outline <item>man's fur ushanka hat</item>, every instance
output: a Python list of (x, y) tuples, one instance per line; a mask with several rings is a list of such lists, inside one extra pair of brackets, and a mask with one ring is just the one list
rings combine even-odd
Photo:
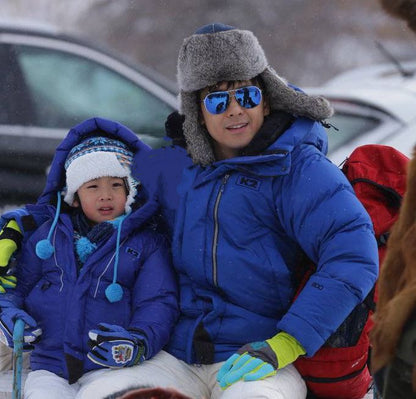
[(179, 87), (180, 113), (185, 116), (183, 131), (187, 144), (188, 151), (195, 163), (205, 166), (215, 161), (214, 153), (208, 139), (208, 134), (204, 126), (199, 123), (199, 114), (200, 100), (197, 96), (200, 90), (223, 81), (242, 81), (252, 79), (260, 75), (264, 84), (271, 111), (284, 111), (295, 116), (301, 116), (316, 120), (322, 120), (331, 116), (333, 111), (328, 101), (322, 97), (310, 96), (294, 89), (269, 66), (264, 52), (257, 39), (252, 32), (221, 24), (211, 24), (201, 28), (189, 37), (185, 39), (179, 52), (177, 77)]

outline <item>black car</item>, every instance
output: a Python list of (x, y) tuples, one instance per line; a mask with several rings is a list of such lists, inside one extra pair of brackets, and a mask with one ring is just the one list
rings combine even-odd
[(166, 144), (164, 126), (167, 115), (177, 108), (175, 86), (165, 79), (142, 66), (131, 66), (118, 56), (77, 39), (52, 31), (0, 26), (0, 80), (2, 89), (0, 95), (0, 205), (29, 203), (35, 201), (45, 185), (46, 174), (56, 147), (71, 127), (90, 117), (98, 116), (119, 121), (135, 131), (143, 141), (154, 147)]

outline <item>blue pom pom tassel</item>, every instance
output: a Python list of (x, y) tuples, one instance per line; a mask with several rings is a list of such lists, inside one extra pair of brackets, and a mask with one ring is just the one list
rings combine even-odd
[(106, 288), (105, 293), (106, 296), (108, 300), (112, 303), (117, 302), (121, 300), (123, 296), (123, 290), (121, 286), (117, 283), (112, 283)]
[(35, 250), (36, 254), (39, 258), (44, 260), (50, 258), (54, 252), (54, 248), (48, 239), (46, 239), (39, 241), (36, 245)]
[(90, 256), (92, 252), (94, 252), (97, 247), (97, 245), (93, 243), (86, 237), (81, 237), (76, 243), (76, 250), (79, 257), (80, 261), (84, 264), (89, 256)]
[(47, 238), (40, 241), (36, 244), (35, 250), (36, 254), (39, 258), (44, 260), (50, 258), (54, 252), (54, 248), (51, 242), (51, 237), (57, 223), (59, 217), (61, 205), (61, 194), (59, 190), (56, 194), (57, 194), (57, 205), (55, 213), (54, 219), (50, 228)]

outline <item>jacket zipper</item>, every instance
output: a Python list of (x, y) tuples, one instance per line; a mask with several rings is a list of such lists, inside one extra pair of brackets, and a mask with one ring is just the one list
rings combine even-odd
[(212, 272), (213, 282), (214, 286), (218, 287), (217, 276), (217, 253), (218, 235), (219, 231), (218, 214), (219, 204), (224, 191), (225, 186), (230, 176), (228, 173), (223, 178), (216, 200), (215, 200), (213, 216), (214, 218), (214, 232), (212, 248)]

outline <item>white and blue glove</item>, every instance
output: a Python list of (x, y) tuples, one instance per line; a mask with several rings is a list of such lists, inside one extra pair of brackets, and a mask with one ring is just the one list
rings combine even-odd
[(87, 355), (91, 361), (104, 367), (115, 368), (119, 368), (131, 366), (142, 363), (146, 359), (147, 349), (146, 338), (141, 334), (126, 330), (122, 327), (105, 323), (100, 323), (97, 330), (90, 330), (88, 334), (89, 338), (89, 345), (91, 349)]
[(19, 319), (23, 320), (25, 324), (23, 351), (29, 351), (34, 349), (33, 344), (37, 342), (40, 338), (42, 331), (37, 325), (36, 321), (24, 311), (14, 307), (4, 307), (0, 309), (0, 342), (13, 349), (13, 332), (16, 320)]

